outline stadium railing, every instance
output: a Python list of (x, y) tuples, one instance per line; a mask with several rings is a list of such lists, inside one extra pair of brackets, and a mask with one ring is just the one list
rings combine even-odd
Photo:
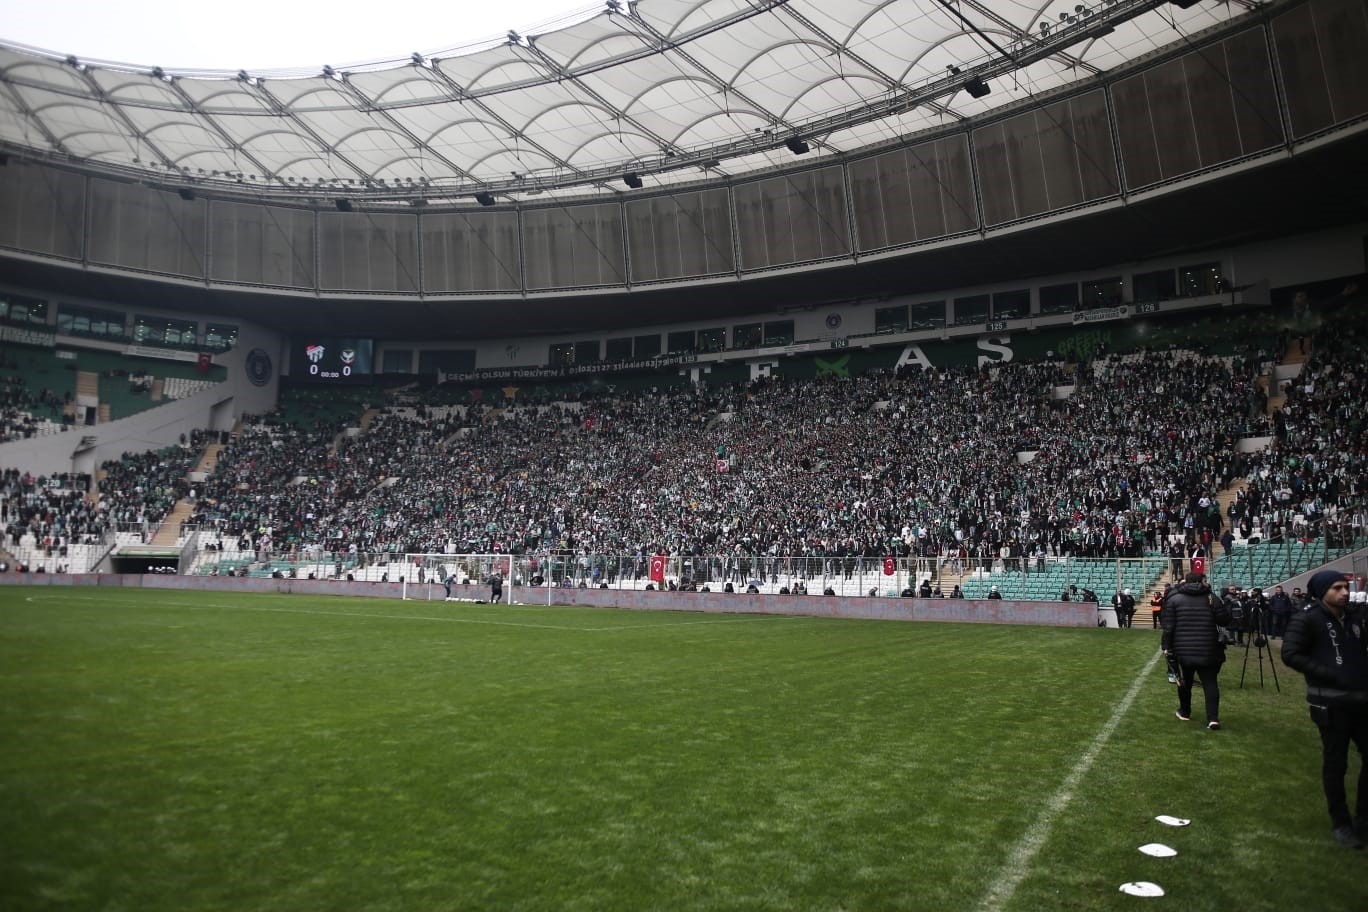
[[(239, 549), (237, 540), (208, 533), (199, 536), (199, 548), (188, 548), (183, 566), (189, 574), (331, 579), (361, 582), (407, 582), (424, 598), (445, 598), (445, 580), (452, 580), (453, 598), (488, 599), (490, 579), (496, 575), (513, 588), (701, 589), (744, 592), (751, 588), (766, 594), (801, 591), (849, 596), (922, 595), (924, 582), (947, 598), (958, 584), (967, 599), (987, 599), (995, 586), (1003, 599), (1029, 601), (1083, 600), (1090, 591), (1105, 606), (1116, 592), (1129, 588), (1141, 604), (1151, 591), (1174, 578), (1172, 559), (1165, 557), (1094, 559), (1067, 557), (968, 560), (958, 565), (940, 558), (761, 555), (664, 556), (575, 553), (544, 551), (514, 555), (469, 553), (458, 554), (328, 551), (321, 548)], [(1368, 544), (1361, 536), (1329, 545), (1301, 542), (1260, 546), (1258, 561), (1246, 553), (1208, 561), (1207, 574), (1213, 585), (1269, 588)], [(1190, 559), (1179, 560), (1179, 575), (1192, 567)]]

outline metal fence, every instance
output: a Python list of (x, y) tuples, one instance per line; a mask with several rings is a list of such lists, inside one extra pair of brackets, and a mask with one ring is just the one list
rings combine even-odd
[[(517, 554), (421, 554), (330, 551), (320, 547), (240, 549), (236, 540), (202, 533), (187, 551), (181, 570), (190, 574), (332, 579), (366, 582), (405, 582), (428, 598), (444, 597), (449, 580), (454, 597), (487, 599), (490, 580), (496, 576), (510, 588), (553, 588), (665, 589), (812, 594), (991, 598), (1050, 601), (1095, 600), (1108, 604), (1113, 594), (1128, 588), (1137, 599), (1193, 568), (1193, 560), (1158, 556), (1118, 559), (1058, 557), (982, 559), (764, 555), (629, 555), (551, 551)], [(1204, 570), (1214, 586), (1270, 587), (1349, 553), (1365, 544), (1359, 537), (1336, 542), (1308, 541), (1247, 545), (1205, 560)]]

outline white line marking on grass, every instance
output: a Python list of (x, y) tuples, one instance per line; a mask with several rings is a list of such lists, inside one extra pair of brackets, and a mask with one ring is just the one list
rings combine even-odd
[(1113, 714), (1067, 775), (1054, 795), (1049, 799), (1040, 815), (1016, 845), (999, 876), (992, 884), (978, 907), (983, 912), (996, 912), (1006, 906), (1020, 884), (1030, 872), (1030, 864), (1048, 839), (1052, 825), (1072, 800), (1075, 790), (1086, 775), (1133, 703), (1146, 679), (1161, 658), (1162, 652), (1157, 652), (1135, 677), (1128, 692), (1117, 706)]

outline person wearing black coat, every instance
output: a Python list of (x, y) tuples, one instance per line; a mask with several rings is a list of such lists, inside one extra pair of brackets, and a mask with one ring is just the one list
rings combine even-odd
[(1200, 679), (1204, 695), (1208, 730), (1219, 730), (1219, 671), (1226, 658), (1218, 627), (1230, 624), (1229, 614), (1221, 602), (1213, 598), (1202, 573), (1189, 572), (1181, 584), (1165, 596), (1161, 616), (1163, 630), (1161, 642), (1164, 653), (1177, 662), (1180, 672), (1178, 686), (1179, 707), (1176, 714), (1180, 720), (1187, 721), (1191, 718), (1191, 695), (1194, 679)]
[[(1336, 842), (1360, 850), (1368, 836), (1368, 620), (1361, 607), (1351, 604), (1347, 577), (1340, 571), (1323, 570), (1312, 576), (1306, 587), (1312, 598), (1306, 609), (1290, 618), (1281, 649), (1283, 663), (1304, 674), (1311, 717), (1319, 729), (1322, 745), (1322, 782)], [(1349, 810), (1345, 781), (1348, 770), (1349, 743), (1356, 744), (1363, 763), (1357, 780), (1356, 823)]]
[(1272, 621), (1272, 636), (1281, 639), (1285, 636), (1285, 632), (1294, 610), (1291, 598), (1284, 590), (1283, 585), (1275, 586), (1275, 591), (1269, 602), (1269, 611)]

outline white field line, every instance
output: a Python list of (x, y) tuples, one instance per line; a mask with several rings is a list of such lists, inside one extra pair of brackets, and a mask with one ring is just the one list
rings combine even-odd
[(1080, 757), (1043, 809), (1040, 815), (1017, 843), (997, 878), (991, 885), (978, 907), (981, 912), (998, 912), (1007, 906), (1020, 884), (1030, 872), (1031, 862), (1048, 840), (1052, 825), (1070, 803), (1078, 786), (1091, 769), (1094, 763), (1136, 698), (1144, 682), (1162, 657), (1162, 653), (1158, 651), (1136, 676), (1129, 690), (1093, 741)]
[[(606, 632), (653, 629), (686, 626), (703, 626), (747, 622), (790, 620), (808, 620), (809, 618), (775, 615), (760, 615), (662, 623), (592, 627), (529, 623), (444, 616), (424, 616), (353, 612), (337, 612), (303, 609), (208, 603), (158, 602), (159, 605), (187, 608), (194, 610), (213, 609), (315, 615), (322, 616), (395, 620), (406, 620), (570, 631), (575, 632)], [(121, 599), (105, 597), (98, 598), (74, 596), (61, 598), (65, 601), (87, 601), (109, 603), (144, 604), (142, 599)], [(43, 600), (45, 598), (29, 596), (25, 600), (30, 602)]]

